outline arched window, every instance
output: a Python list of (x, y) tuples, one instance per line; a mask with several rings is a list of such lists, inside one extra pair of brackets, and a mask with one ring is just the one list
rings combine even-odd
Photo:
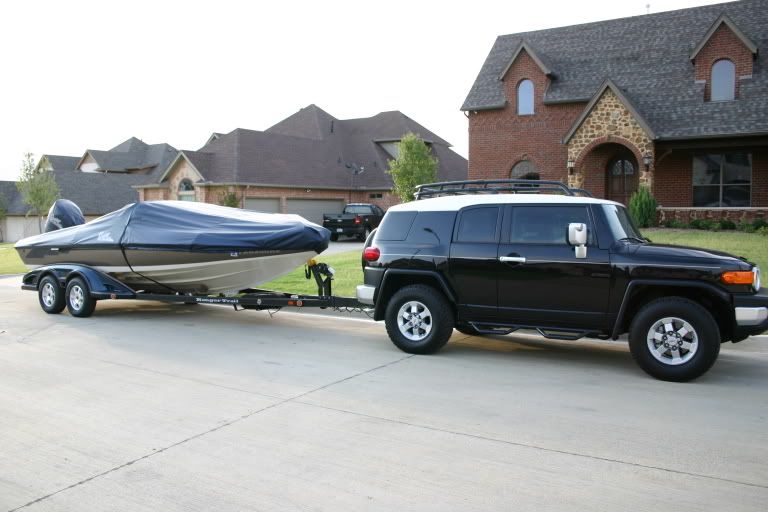
[(195, 197), (194, 186), (191, 180), (187, 179), (182, 179), (179, 184), (178, 189), (178, 199), (184, 201), (195, 201)]
[(730, 60), (726, 59), (722, 59), (714, 63), (711, 74), (711, 90), (710, 97), (711, 101), (726, 101), (735, 99), (736, 72), (734, 63)]
[(514, 165), (510, 173), (510, 178), (515, 179), (521, 179), (536, 180), (541, 179), (534, 165), (531, 161), (527, 160), (523, 160)]
[(530, 115), (534, 114), (534, 85), (531, 80), (525, 79), (518, 84), (517, 93), (517, 111), (518, 115)]

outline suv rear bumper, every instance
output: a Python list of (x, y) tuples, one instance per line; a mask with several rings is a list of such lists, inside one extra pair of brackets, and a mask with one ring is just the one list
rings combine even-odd
[(734, 296), (734, 309), (736, 324), (734, 331), (734, 341), (743, 339), (751, 335), (756, 335), (768, 330), (768, 289), (762, 288), (758, 292), (752, 295), (744, 296)]
[(356, 287), (356, 296), (359, 303), (370, 305), (374, 305), (374, 296), (376, 288), (373, 286), (363, 284)]

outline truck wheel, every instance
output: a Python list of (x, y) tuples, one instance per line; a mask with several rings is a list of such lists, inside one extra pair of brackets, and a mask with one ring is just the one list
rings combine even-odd
[(368, 227), (366, 227), (363, 234), (359, 235), (358, 236), (358, 240), (363, 241), (363, 242), (366, 241), (371, 232), (371, 229)]
[(96, 304), (96, 300), (91, 297), (89, 288), (83, 279), (79, 277), (75, 277), (67, 283), (66, 294), (66, 305), (69, 312), (72, 316), (79, 317), (89, 317), (94, 311)]
[(454, 321), (451, 309), (443, 294), (430, 286), (422, 285), (410, 285), (401, 289), (392, 296), (387, 306), (385, 316), (385, 325), (390, 338), (396, 346), (405, 352), (415, 354), (427, 354), (435, 352), (446, 344), (452, 333)]
[(330, 235), (330, 240), (334, 242), (338, 241), (338, 234), (334, 233)]
[(44, 312), (51, 314), (57, 314), (62, 312), (65, 307), (64, 291), (61, 287), (57, 279), (50, 275), (46, 275), (40, 282), (38, 286), (39, 303)]
[(656, 299), (641, 308), (632, 321), (629, 332), (629, 346), (634, 359), (643, 370), (652, 376), (664, 381), (684, 382), (697, 378), (706, 372), (716, 361), (720, 348), (720, 332), (716, 322), (709, 312), (696, 302), (680, 297)]

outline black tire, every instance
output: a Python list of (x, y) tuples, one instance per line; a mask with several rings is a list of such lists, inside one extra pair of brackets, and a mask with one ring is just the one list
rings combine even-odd
[(79, 317), (88, 317), (92, 315), (96, 305), (96, 300), (91, 297), (89, 288), (84, 280), (79, 277), (75, 277), (68, 282), (66, 289), (66, 293), (65, 297), (67, 309), (72, 316)]
[(41, 279), (38, 285), (38, 297), (41, 308), (48, 314), (58, 314), (62, 312), (66, 306), (65, 303), (64, 291), (55, 277), (48, 275)]
[[(423, 285), (410, 285), (399, 290), (388, 301), (385, 314), (385, 324), (389, 337), (396, 346), (405, 352), (415, 354), (428, 354), (436, 352), (446, 344), (453, 332), (454, 320), (453, 313), (449, 304), (443, 294), (431, 286)], [(401, 308), (405, 308), (410, 303), (418, 310), (417, 315), (419, 324), (410, 327), (411, 338), (403, 333), (408, 331), (407, 323), (403, 322), (403, 326), (401, 330)]]
[[(710, 313), (703, 307), (694, 301), (680, 297), (669, 297), (655, 300), (643, 306), (633, 319), (629, 332), (629, 344), (632, 355), (639, 366), (648, 374), (661, 380), (677, 382), (685, 382), (696, 378), (708, 371), (717, 359), (720, 348), (720, 334), (718, 325)], [(656, 346), (654, 351), (650, 346), (651, 342)], [(662, 323), (665, 319), (670, 321)]]
[(480, 336), (481, 334), (477, 332), (475, 328), (468, 324), (458, 324), (454, 326), (454, 329), (463, 334), (473, 336)]
[(338, 234), (334, 233), (333, 232), (330, 236), (330, 240), (334, 242), (338, 241)]
[(366, 241), (371, 232), (371, 229), (368, 227), (366, 227), (363, 234), (359, 235), (358, 236), (358, 240), (363, 242)]

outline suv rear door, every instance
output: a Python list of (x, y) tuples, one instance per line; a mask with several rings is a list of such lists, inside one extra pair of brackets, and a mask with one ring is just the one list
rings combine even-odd
[(476, 321), (494, 321), (497, 316), (497, 275), (499, 238), (501, 229), (503, 206), (497, 205), (481, 205), (464, 208), (460, 210), (454, 227), (453, 240), (451, 244), (448, 274), (457, 296), (458, 318)]
[[(609, 251), (598, 246), (594, 218), (589, 204), (554, 205), (518, 205), (507, 205), (499, 246), (498, 301), (500, 321), (514, 324), (570, 328), (601, 329), (605, 327), (610, 281)], [(588, 232), (587, 258), (576, 258), (574, 248), (567, 243), (568, 223), (586, 223)]]

